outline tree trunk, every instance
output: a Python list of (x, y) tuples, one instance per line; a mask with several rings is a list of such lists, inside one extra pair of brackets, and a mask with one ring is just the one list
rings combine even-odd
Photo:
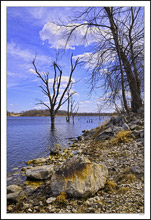
[(105, 7), (106, 12), (107, 12), (111, 27), (111, 32), (112, 30), (113, 37), (115, 44), (118, 56), (119, 56), (119, 59), (121, 59), (126, 73), (128, 82), (129, 84), (131, 95), (131, 108), (133, 112), (137, 112), (137, 109), (141, 107), (142, 106), (142, 102), (139, 89), (138, 88), (137, 81), (136, 81), (134, 76), (129, 62), (119, 42), (118, 37), (118, 29), (114, 21), (112, 11), (113, 10), (108, 7)]
[(54, 129), (55, 123), (55, 115), (53, 111), (51, 112), (50, 110), (51, 123), (51, 129)]
[(127, 114), (129, 114), (129, 109), (127, 103), (125, 92), (124, 81), (124, 75), (122, 66), (121, 61), (122, 60), (119, 60), (120, 64), (121, 76), (122, 90), (122, 95), (125, 111), (126, 109)]
[(68, 95), (68, 101), (67, 114), (67, 122), (70, 122), (70, 103), (69, 92)]

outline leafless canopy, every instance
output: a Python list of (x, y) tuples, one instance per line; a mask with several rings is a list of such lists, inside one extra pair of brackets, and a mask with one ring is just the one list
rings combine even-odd
[[(52, 84), (52, 92), (50, 89), (49, 77), (49, 73), (46, 73), (42, 74), (42, 73), (38, 71), (36, 63), (36, 55), (32, 62), (33, 65), (38, 78), (40, 78), (42, 82), (42, 85), (40, 86), (42, 93), (48, 97), (49, 103), (50, 104), (46, 104), (44, 101), (40, 100), (37, 104), (41, 104), (48, 108), (50, 112), (51, 122), (52, 126), (54, 126), (54, 124), (55, 116), (59, 109), (68, 99), (69, 98), (65, 98), (65, 95), (72, 82), (72, 76), (78, 64), (79, 59), (77, 58), (73, 64), (73, 55), (72, 53), (70, 60), (71, 68), (69, 78), (67, 84), (62, 93), (60, 97), (59, 97), (61, 85), (62, 75), (62, 70), (56, 62), (53, 62), (54, 76)], [(70, 97), (74, 94), (72, 93), (71, 92)]]
[(88, 8), (83, 8), (81, 12), (69, 21), (69, 24), (60, 24), (63, 28), (66, 27), (66, 48), (74, 33), (78, 29), (79, 31), (82, 26), (86, 33), (83, 33), (83, 41), (87, 42), (88, 33), (92, 32), (90, 33), (97, 38), (96, 39), (93, 44), (92, 52), (89, 55), (85, 61), (89, 64), (91, 73), (91, 80), (92, 90), (96, 88), (97, 84), (101, 81), (106, 91), (113, 95), (111, 100), (115, 100), (118, 96), (120, 90), (122, 90), (122, 94), (124, 106), (128, 113), (128, 106), (126, 98), (126, 91), (129, 91), (131, 95), (131, 107), (132, 111), (136, 112), (138, 108), (142, 105), (142, 99), (141, 94), (144, 89), (144, 21), (143, 8), (139, 7), (90, 7)]

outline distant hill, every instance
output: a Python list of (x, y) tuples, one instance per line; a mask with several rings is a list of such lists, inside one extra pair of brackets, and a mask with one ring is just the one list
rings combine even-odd
[[(7, 116), (50, 116), (49, 112), (50, 111), (46, 109), (44, 110), (38, 110), (32, 109), (34, 110), (23, 111), (20, 113), (8, 112), (7, 110)], [(77, 116), (99, 116), (99, 114), (100, 113), (77, 113)], [(65, 116), (67, 115), (67, 111), (59, 110), (56, 116)], [(107, 116), (118, 114), (116, 113), (101, 113), (100, 115), (103, 116)]]

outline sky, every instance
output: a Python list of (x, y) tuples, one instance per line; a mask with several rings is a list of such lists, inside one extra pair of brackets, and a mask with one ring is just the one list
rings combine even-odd
[[(39, 99), (48, 104), (48, 99), (41, 91), (39, 86), (43, 84), (40, 79), (38, 79), (35, 73), (32, 61), (36, 53), (36, 63), (37, 67), (40, 72), (49, 72), (51, 82), (54, 73), (51, 67), (53, 61), (55, 61), (57, 56), (58, 51), (62, 52), (67, 39), (61, 35), (65, 30), (60, 31), (57, 25), (53, 24), (50, 24), (50, 21), (58, 22), (58, 20), (65, 23), (69, 20), (66, 19), (74, 13), (76, 14), (76, 10), (81, 8), (71, 7), (7, 7), (7, 110), (11, 112), (19, 112), (34, 109), (42, 109), (47, 108), (42, 105), (37, 105)], [(75, 83), (71, 88), (77, 93), (72, 97), (79, 106), (79, 112), (98, 112), (97, 103), (103, 91), (99, 90), (90, 94), (90, 88), (91, 86), (89, 81), (91, 73), (87, 71), (86, 66), (79, 65), (74, 72), (72, 77)], [(83, 29), (79, 29), (75, 34), (71, 40), (71, 42), (67, 47), (65, 55), (60, 54), (58, 62), (62, 69), (63, 73), (61, 88), (61, 92), (65, 87), (70, 71), (70, 61), (71, 55), (73, 52), (73, 63), (75, 62), (76, 58), (82, 54), (89, 52), (92, 45), (96, 40), (95, 38), (89, 35), (87, 44), (84, 44), (81, 40), (83, 36)], [(60, 110), (67, 110), (67, 103), (60, 107)], [(103, 111), (108, 112), (112, 111), (111, 108), (104, 108)]]

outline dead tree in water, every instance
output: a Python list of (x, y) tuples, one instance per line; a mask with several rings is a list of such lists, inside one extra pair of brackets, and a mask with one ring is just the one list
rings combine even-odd
[(61, 85), (62, 77), (62, 71), (59, 66), (56, 62), (53, 62), (54, 74), (53, 82), (52, 83), (52, 87), (50, 91), (50, 82), (49, 73), (45, 73), (43, 74), (40, 72), (39, 72), (35, 63), (36, 59), (36, 55), (32, 62), (33, 65), (38, 78), (40, 78), (43, 84), (44, 85), (40, 86), (41, 89), (44, 94), (48, 97), (49, 103), (49, 104), (46, 103), (41, 100), (36, 104), (41, 104), (48, 108), (50, 112), (51, 122), (51, 127), (54, 128), (55, 121), (55, 117), (58, 111), (63, 104), (67, 101), (69, 97), (70, 97), (74, 94), (71, 93), (67, 99), (66, 97), (65, 99), (65, 94), (66, 94), (72, 82), (72, 76), (78, 64), (79, 59), (77, 58), (74, 64), (73, 63), (73, 54), (72, 54), (70, 59), (71, 67), (70, 73), (67, 84), (62, 93), (60, 97), (59, 97)]
[(73, 125), (74, 123), (74, 118), (76, 115), (79, 109), (78, 103), (75, 103), (75, 99), (74, 101), (72, 96), (71, 99), (71, 114), (73, 121)]

